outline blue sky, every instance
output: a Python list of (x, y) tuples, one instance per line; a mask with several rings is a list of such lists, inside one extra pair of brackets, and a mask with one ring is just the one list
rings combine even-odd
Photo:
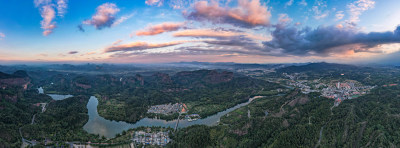
[[(148, 63), (189, 61), (268, 63), (273, 62), (306, 62), (313, 61), (352, 62), (398, 52), (400, 39), (395, 30), (400, 21), (400, 2), (396, 0), (245, 0), (89, 0), (82, 1), (74, 0), (14, 0), (10, 1), (2, 0), (0, 4), (0, 61), (72, 61), (85, 62)], [(153, 32), (145, 35), (138, 34), (138, 32)], [(47, 24), (40, 23), (47, 19)], [(77, 27), (82, 25), (83, 31)], [(323, 36), (314, 38), (312, 35)], [(380, 32), (375, 34), (370, 32)]]

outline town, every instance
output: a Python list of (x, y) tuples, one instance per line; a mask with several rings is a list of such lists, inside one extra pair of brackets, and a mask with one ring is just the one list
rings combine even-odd
[(290, 81), (289, 80), (288, 85), (296, 87), (301, 89), (302, 93), (307, 94), (313, 92), (320, 92), (322, 97), (330, 98), (335, 100), (334, 106), (338, 106), (343, 100), (349, 99), (353, 99), (366, 94), (372, 89), (376, 87), (377, 86), (364, 86), (360, 83), (354, 80), (336, 81), (333, 80), (328, 83), (323, 83), (320, 79), (316, 80), (298, 80), (297, 77), (298, 74), (296, 73), (292, 75), (289, 75), (285, 73), (284, 75), (288, 77), (289, 77)]

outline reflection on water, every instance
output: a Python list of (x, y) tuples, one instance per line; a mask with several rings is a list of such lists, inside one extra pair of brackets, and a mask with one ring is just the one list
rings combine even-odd
[[(70, 97), (73, 97), (73, 95), (66, 95), (52, 94), (46, 94), (49, 96), (54, 100), (63, 100)], [(44, 94), (44, 89), (42, 87), (38, 87), (40, 88), (37, 88), (39, 93), (40, 94)]]
[[(127, 130), (131, 128), (134, 128), (142, 126), (154, 126), (169, 127), (174, 128), (177, 120), (168, 121), (159, 119), (144, 118), (134, 124), (132, 124), (120, 121), (120, 122), (115, 121), (107, 120), (100, 116), (97, 111), (98, 101), (97, 97), (91, 96), (91, 97), (87, 105), (88, 110), (89, 120), (83, 127), (88, 133), (99, 134), (100, 136), (104, 136), (108, 138), (112, 138), (117, 134), (122, 132), (123, 130)], [(186, 120), (179, 120), (179, 128), (186, 127), (193, 125), (216, 125), (219, 121), (221, 117), (234, 110), (248, 104), (256, 98), (255, 96), (254, 98), (249, 99), (249, 101), (244, 103), (239, 104), (233, 107), (209, 117), (190, 122)]]
[(65, 95), (51, 94), (46, 94), (49, 96), (54, 100), (63, 100), (70, 97), (73, 97), (73, 95)]
[(131, 124), (124, 122), (120, 122), (107, 120), (100, 116), (99, 115), (97, 111), (98, 101), (97, 97), (91, 96), (87, 105), (88, 112), (89, 118), (88, 122), (85, 124), (83, 128), (89, 133), (98, 134), (102, 136), (104, 136), (108, 138), (114, 137), (116, 134), (133, 127), (133, 124)]

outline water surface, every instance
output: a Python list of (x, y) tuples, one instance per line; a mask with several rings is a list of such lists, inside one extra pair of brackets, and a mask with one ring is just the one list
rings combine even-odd
[(54, 100), (63, 100), (70, 97), (73, 97), (73, 95), (66, 95), (52, 94), (46, 94), (49, 96)]
[[(54, 100), (63, 100), (70, 97), (73, 97), (73, 95), (66, 95), (52, 94), (46, 94), (49, 96)], [(38, 90), (39, 94), (44, 94), (44, 89), (41, 87), (39, 87)]]

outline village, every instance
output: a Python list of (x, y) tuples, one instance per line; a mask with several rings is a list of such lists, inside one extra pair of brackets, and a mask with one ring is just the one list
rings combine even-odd
[(187, 114), (188, 112), (188, 107), (183, 103), (177, 103), (173, 104), (169, 103), (170, 104), (164, 104), (152, 106), (148, 109), (147, 113), (160, 114), (166, 115), (170, 115), (175, 113), (184, 114), (185, 116), (184, 120), (185, 119), (186, 119), (190, 122), (192, 121), (196, 121), (196, 120), (201, 118), (200, 115), (196, 114)]
[(149, 145), (155, 145), (164, 146), (172, 140), (169, 137), (169, 131), (150, 132), (152, 131), (148, 130), (147, 132), (143, 131), (134, 131), (136, 132), (132, 135), (133, 137), (133, 139), (132, 140), (138, 144)]
[(161, 114), (168, 115), (181, 112), (182, 113), (186, 113), (187, 106), (183, 103), (177, 103), (173, 104), (169, 103), (170, 104), (165, 104), (152, 106), (148, 109), (148, 113)]

